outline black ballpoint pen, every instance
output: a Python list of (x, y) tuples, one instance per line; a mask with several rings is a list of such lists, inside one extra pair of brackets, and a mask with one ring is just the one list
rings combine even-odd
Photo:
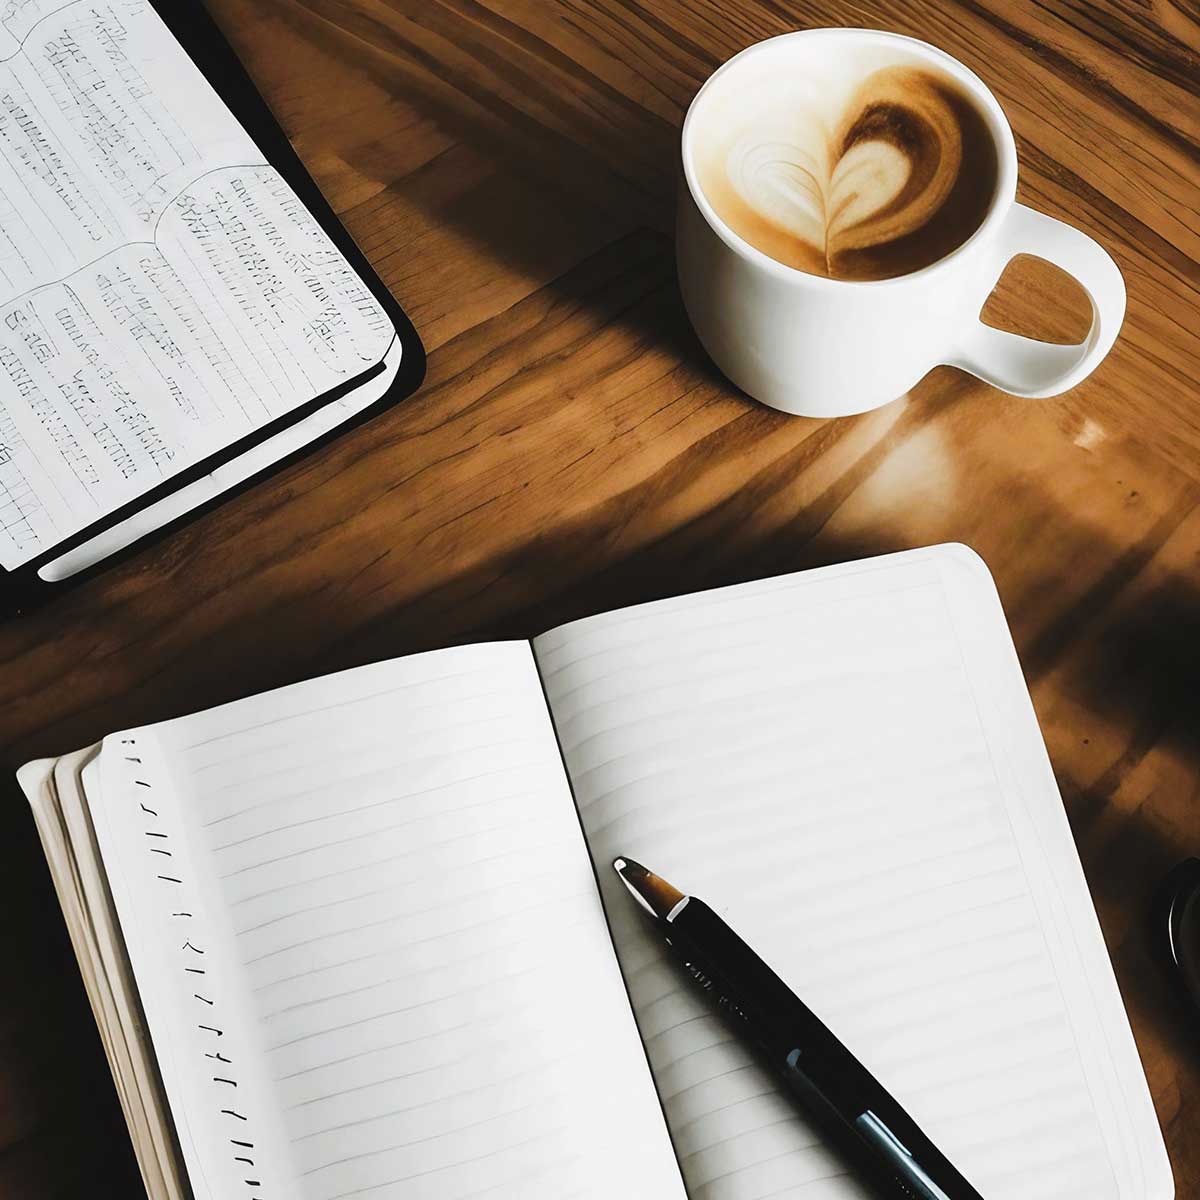
[(749, 946), (707, 904), (683, 893), (630, 858), (616, 858), (612, 866), (639, 904), (655, 919), (665, 939), (689, 973), (748, 1040), (756, 1046), (803, 1107), (842, 1152), (847, 1162), (889, 1200), (983, 1200), (978, 1192), (945, 1157), (895, 1099)]

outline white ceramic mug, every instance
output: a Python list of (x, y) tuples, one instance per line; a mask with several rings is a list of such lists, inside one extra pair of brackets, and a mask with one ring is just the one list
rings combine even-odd
[[(1112, 258), (1091, 238), (1074, 227), (1016, 202), (1017, 157), (1012, 131), (997, 100), (975, 74), (944, 52), (917, 40), (889, 33), (857, 29), (818, 29), (785, 34), (747, 48), (719, 68), (697, 94), (688, 111), (682, 134), (684, 184), (680, 190), (677, 224), (677, 253), (680, 284), (689, 317), (709, 355), (734, 384), (761, 402), (790, 413), (820, 417), (848, 415), (878, 407), (901, 396), (939, 363), (958, 367), (1007, 392), (1028, 398), (1059, 394), (1084, 379), (1109, 352), (1124, 317), (1126, 288)], [(877, 281), (847, 281), (810, 274), (780, 263), (743, 240), (722, 221), (704, 196), (695, 168), (694, 141), (708, 95), (760, 56), (773, 55), (800, 68), (811, 53), (836, 56), (864, 38), (950, 74), (970, 93), (995, 140), (998, 164), (997, 188), (984, 220), (968, 240), (941, 259), (909, 274)], [(1079, 345), (1054, 345), (992, 328), (979, 321), (981, 309), (1008, 262), (1022, 252), (1047, 260), (1075, 277), (1090, 297), (1094, 316), (1088, 337)]]

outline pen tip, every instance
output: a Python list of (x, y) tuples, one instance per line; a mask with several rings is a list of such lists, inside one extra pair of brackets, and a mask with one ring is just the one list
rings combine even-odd
[(626, 887), (641, 906), (658, 919), (667, 920), (681, 902), (686, 899), (685, 895), (672, 885), (634, 860), (620, 856), (613, 860), (612, 866)]

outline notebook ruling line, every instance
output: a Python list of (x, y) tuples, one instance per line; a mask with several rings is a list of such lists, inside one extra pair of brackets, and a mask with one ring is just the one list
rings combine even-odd
[(5, 385), (0, 424), (0, 601), (13, 608), (267, 471), (302, 449), (413, 391), (423, 374), (423, 351), (409, 322), (337, 220), (198, 0), (33, 0), (0, 13), (0, 71), (8, 98), (0, 114), (0, 371)]
[[(149, 1033), (92, 985), (88, 990), (123, 1092), (150, 1091), (126, 1109), (148, 1186), (174, 1133), (147, 1134), (156, 1110), (153, 1082), (116, 1059), (156, 1063), (181, 1151), (174, 1168), (199, 1197), (226, 1195), (240, 1158), (253, 1158), (260, 1194), (303, 1198), (610, 1195), (621, 1178), (626, 1195), (857, 1200), (862, 1190), (738, 1041), (691, 991), (601, 870), (615, 853), (639, 854), (711, 901), (880, 1080), (988, 1200), (1169, 1200), (1174, 1188), (1150, 1097), (1003, 613), (986, 568), (969, 550), (952, 546), (919, 550), (640, 606), (572, 623), (527, 642), (467, 646), (366, 666), (108, 738), (81, 770), (33, 764), (23, 771), (85, 975), (127, 962)], [(60, 777), (61, 835), (48, 825), (47, 772)], [(100, 879), (113, 891), (108, 922), (79, 910), (104, 905)], [(92, 887), (66, 887), (68, 859)]]

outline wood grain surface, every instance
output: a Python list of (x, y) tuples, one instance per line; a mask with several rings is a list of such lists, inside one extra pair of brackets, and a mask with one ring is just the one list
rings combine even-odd
[[(1182, 1200), (1200, 1196), (1200, 1016), (1178, 1004), (1159, 969), (1146, 916), (1155, 882), (1177, 858), (1200, 852), (1200, 327), (1197, 312), (1200, 14), (1191, 0), (937, 0), (210, 0), (210, 6), (333, 205), (413, 319), (429, 350), (429, 378), (417, 397), (40, 611), (0, 626), (0, 741), (5, 769), (40, 753), (69, 751), (121, 726), (156, 720), (319, 673), (451, 642), (532, 633), (562, 619), (662, 595), (944, 540), (968, 542), (990, 563), (1007, 608), (1165, 1131)], [(786, 417), (753, 404), (721, 380), (690, 333), (675, 286), (670, 230), (680, 118), (697, 86), (722, 60), (753, 41), (791, 28), (848, 24), (898, 30), (939, 44), (981, 74), (1004, 104), (1018, 137), (1023, 201), (1081, 225), (1110, 249), (1128, 280), (1128, 320), (1111, 357), (1074, 392), (1052, 401), (1018, 401), (945, 367), (891, 406), (858, 418), (824, 422)], [(134, 1197), (141, 1192), (112, 1088), (27, 809), (14, 786), (3, 784), (0, 827), (0, 1198)], [(1042, 263), (1013, 266), (987, 309), (993, 323), (1065, 341), (1087, 328), (1080, 290)]]

